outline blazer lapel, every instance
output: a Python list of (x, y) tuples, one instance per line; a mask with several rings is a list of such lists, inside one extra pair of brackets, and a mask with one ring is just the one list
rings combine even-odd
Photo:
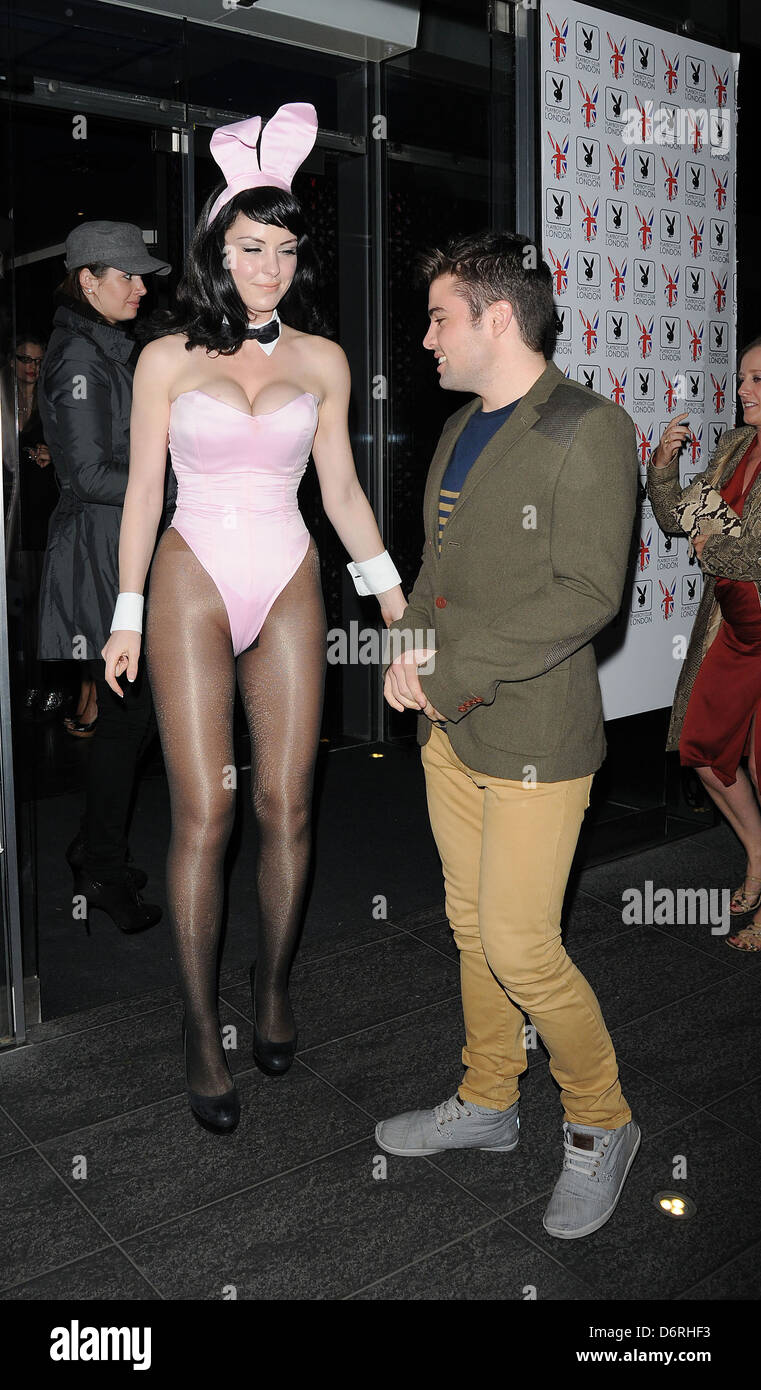
[[(550, 361), (541, 376), (521, 400), (507, 420), (497, 431), (470, 468), (459, 497), (447, 519), (447, 528), (467, 502), (480, 482), (522, 438), (540, 416), (536, 407), (548, 398), (559, 381), (565, 381), (563, 373)], [(480, 398), (475, 398), (468, 412), (453, 429), (446, 441), (446, 452), (439, 453), (446, 440), (443, 433), (429, 475), (430, 492), (426, 496), (426, 518), (430, 527), (429, 535), (438, 535), (438, 513), (441, 482), (455, 446), (467, 423), (478, 407)]]
[[(430, 466), (424, 496), (424, 523), (427, 537), (434, 538), (438, 535), (438, 519), (441, 482), (452, 455), (455, 445), (467, 422), (475, 412), (479, 404), (477, 396), (460, 412), (445, 423)], [(438, 550), (434, 545), (434, 554)]]

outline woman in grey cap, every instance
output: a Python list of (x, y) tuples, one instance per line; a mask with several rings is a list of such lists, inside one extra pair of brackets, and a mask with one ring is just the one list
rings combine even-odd
[(60, 499), (51, 517), (41, 586), (39, 657), (44, 660), (80, 660), (97, 691), (97, 727), (87, 769), (85, 811), (80, 830), (66, 853), (74, 875), (74, 891), (92, 907), (102, 907), (122, 931), (135, 932), (154, 925), (162, 915), (159, 907), (143, 902), (138, 892), (147, 877), (130, 862), (127, 844), (127, 822), (137, 763), (156, 729), (149, 685), (143, 672), (121, 701), (107, 686), (101, 650), (107, 637), (118, 589), (118, 547), (122, 508), (128, 478), (129, 432), (133, 374), (138, 348), (129, 330), (146, 292), (143, 276), (168, 273), (172, 267), (148, 254), (139, 227), (107, 220), (78, 224), (65, 243), (66, 276), (58, 291), (54, 325), (39, 382), (39, 410), (60, 488)]

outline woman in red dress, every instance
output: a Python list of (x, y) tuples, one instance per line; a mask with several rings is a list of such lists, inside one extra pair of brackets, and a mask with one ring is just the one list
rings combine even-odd
[[(727, 938), (729, 946), (746, 951), (761, 951), (761, 818), (758, 771), (761, 767), (761, 721), (757, 718), (761, 701), (761, 401), (761, 339), (756, 339), (742, 352), (737, 386), (744, 413), (744, 426), (724, 434), (706, 474), (743, 524), (739, 536), (699, 535), (691, 537), (704, 574), (704, 592), (676, 693), (667, 748), (678, 747), (681, 765), (694, 767), (701, 781), (742, 842), (748, 858), (745, 882), (734, 892), (729, 909), (734, 917), (758, 909), (750, 924)], [(690, 431), (685, 413), (670, 421), (652, 458), (648, 473), (648, 490), (659, 526), (672, 533), (677, 529), (670, 511), (680, 496), (678, 453)], [(712, 615), (721, 619), (713, 640)], [(739, 763), (747, 754), (749, 777)]]

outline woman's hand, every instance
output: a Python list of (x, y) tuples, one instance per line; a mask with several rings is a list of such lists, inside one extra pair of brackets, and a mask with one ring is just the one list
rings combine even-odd
[(48, 447), (43, 443), (36, 446), (35, 453), (35, 463), (41, 468), (48, 466), (51, 461), (51, 456)]
[(129, 630), (114, 630), (100, 653), (106, 662), (105, 673), (106, 682), (116, 694), (122, 697), (124, 693), (117, 682), (117, 678), (126, 672), (129, 681), (136, 679), (141, 648), (141, 633)]
[(382, 618), (385, 625), (389, 627), (392, 622), (397, 621), (401, 618), (407, 606), (407, 602), (400, 585), (396, 587), (377, 595)]
[(657, 468), (666, 467), (676, 456), (690, 433), (689, 425), (680, 422), (689, 419), (689, 411), (674, 417), (668, 424), (650, 461)]
[(692, 538), (692, 546), (699, 560), (701, 559), (703, 549), (707, 540), (709, 539), (709, 535), (698, 535)]

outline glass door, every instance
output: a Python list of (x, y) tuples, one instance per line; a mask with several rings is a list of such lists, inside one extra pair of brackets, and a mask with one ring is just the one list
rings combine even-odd
[[(6, 977), (6, 1004), (0, 1011), (0, 1036), (11, 1037), (14, 1031), (12, 1000), (25, 993), (27, 1024), (77, 1008), (77, 989), (72, 967), (82, 923), (74, 920), (65, 850), (77, 831), (89, 749), (86, 738), (73, 738), (63, 725), (63, 715), (75, 709), (88, 677), (81, 660), (47, 661), (38, 658), (39, 593), (49, 520), (59, 495), (52, 465), (35, 451), (36, 385), (52, 327), (56, 292), (65, 274), (63, 256), (65, 237), (80, 222), (102, 219), (137, 224), (148, 247), (174, 263), (171, 276), (147, 278), (148, 293), (141, 305), (141, 318), (170, 301), (182, 264), (182, 176), (179, 143), (171, 141), (173, 112), (166, 113), (167, 128), (148, 118), (129, 119), (91, 108), (82, 92), (75, 111), (36, 100), (4, 102), (0, 108), (3, 142), (10, 151), (2, 205), (13, 213), (5, 225), (2, 388), (5, 545), (3, 612), (7, 634), (3, 723), (4, 900), (3, 945), (0, 978)], [(12, 995), (9, 978), (17, 953), (11, 950), (15, 902), (24, 964)], [(11, 849), (18, 863), (18, 899), (10, 887)], [(154, 754), (154, 772), (161, 772), (160, 758)]]

